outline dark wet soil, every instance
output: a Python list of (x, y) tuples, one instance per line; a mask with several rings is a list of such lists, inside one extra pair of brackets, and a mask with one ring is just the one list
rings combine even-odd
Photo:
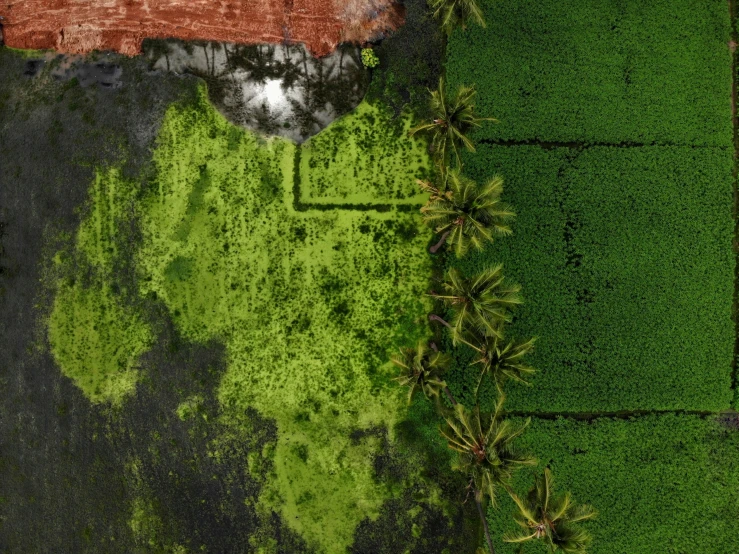
[[(81, 219), (94, 167), (120, 163), (131, 178), (145, 174), (153, 141), (167, 104), (194, 94), (195, 80), (149, 75), (144, 63), (123, 60), (116, 71), (81, 65), (60, 81), (45, 72), (29, 82), (25, 59), (0, 51), (0, 326), (0, 550), (13, 553), (160, 552), (181, 544), (190, 551), (249, 552), (255, 536), (276, 541), (280, 553), (306, 552), (300, 540), (283, 527), (278, 517), (257, 516), (254, 506), (261, 485), (245, 472), (244, 458), (274, 439), (274, 425), (254, 413), (244, 414), (256, 430), (247, 443), (214, 424), (217, 408), (213, 390), (223, 369), (223, 348), (219, 344), (197, 345), (181, 340), (155, 302), (144, 307), (159, 331), (157, 345), (143, 360), (149, 378), (122, 410), (91, 405), (70, 380), (62, 376), (47, 349), (43, 319), (48, 313), (53, 293), (45, 287), (44, 266), (56, 250), (68, 248)], [(159, 521), (153, 545), (139, 540), (129, 526), (134, 498), (146, 499)], [(192, 394), (203, 398), (198, 417), (181, 422), (174, 408)], [(120, 289), (124, 291), (134, 277), (130, 267), (119, 268)], [(223, 454), (217, 461), (207, 455), (217, 437)], [(121, 230), (121, 243), (135, 241), (135, 228)], [(118, 75), (120, 87), (106, 87), (103, 83), (112, 75)]]

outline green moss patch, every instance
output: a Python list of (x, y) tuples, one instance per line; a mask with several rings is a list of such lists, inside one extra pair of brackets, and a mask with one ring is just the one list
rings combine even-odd
[[(58, 283), (59, 289), (50, 315), (48, 336), (52, 352), (62, 371), (76, 383), (93, 402), (108, 401), (117, 404), (134, 391), (139, 374), (137, 367), (138, 357), (147, 350), (152, 340), (152, 334), (146, 321), (131, 307), (113, 274), (120, 253), (118, 227), (128, 216), (135, 189), (133, 183), (121, 177), (120, 172), (114, 169), (97, 173), (91, 189), (89, 211), (78, 231), (74, 256), (78, 268)], [(64, 257), (58, 255), (56, 259), (59, 271), (65, 271)]]
[[(227, 345), (228, 367), (219, 391), (225, 419), (236, 421), (249, 406), (278, 421), (278, 440), (274, 455), (274, 475), (263, 498), (266, 506), (279, 509), (286, 521), (310, 543), (326, 552), (342, 552), (351, 544), (354, 528), (362, 518), (376, 513), (389, 491), (376, 481), (371, 460), (378, 447), (375, 440), (352, 440), (352, 431), (373, 426), (392, 426), (404, 409), (385, 360), (395, 346), (417, 338), (425, 310), (421, 301), (430, 267), (423, 251), (427, 239), (416, 214), (321, 211), (294, 212), (292, 205), (294, 144), (278, 139), (262, 140), (249, 133), (237, 130), (206, 104), (171, 109), (163, 125), (155, 157), (158, 178), (142, 208), (143, 246), (137, 258), (144, 296), (154, 294), (165, 303), (182, 333), (193, 341), (221, 340)], [(314, 174), (329, 174), (348, 191), (356, 184), (331, 164), (345, 164), (344, 147), (332, 140), (325, 143), (332, 153), (322, 153), (320, 134), (309, 148), (315, 159), (324, 159)], [(369, 155), (352, 142), (347, 148), (350, 159)], [(409, 147), (404, 147), (387, 167), (405, 163)], [(300, 182), (312, 179), (309, 156)]]
[(49, 339), (53, 355), (63, 372), (74, 381), (93, 402), (109, 401), (113, 403), (119, 403), (134, 390), (139, 373), (137, 369), (137, 359), (150, 346), (151, 338), (149, 327), (106, 286), (96, 286), (88, 287), (78, 282), (71, 285), (62, 285), (57, 293), (49, 323)]
[[(390, 484), (378, 477), (373, 460), (388, 446), (384, 439), (406, 412), (404, 395), (390, 379), (396, 373), (387, 362), (389, 353), (402, 344), (413, 344), (425, 331), (425, 293), (431, 263), (423, 250), (429, 238), (416, 212), (294, 209), (296, 145), (282, 139), (263, 139), (231, 125), (209, 105), (202, 90), (198, 101), (171, 107), (163, 122), (153, 160), (154, 170), (142, 187), (113, 170), (98, 170), (70, 265), (65, 260), (48, 332), (52, 349), (63, 372), (75, 380), (92, 401), (120, 401), (136, 388), (136, 360), (152, 341), (142, 299), (163, 303), (184, 340), (225, 345), (228, 364), (217, 393), (221, 406), (221, 421), (235, 433), (251, 433), (243, 415), (254, 409), (277, 422), (276, 447), (242, 461), (247, 467), (270, 472), (259, 506), (266, 515), (274, 511), (313, 548), (328, 553), (347, 551), (360, 521), (377, 518), (382, 503), (395, 494)], [(299, 185), (322, 183), (318, 175), (332, 175), (334, 194), (345, 202), (374, 200), (413, 201), (414, 180), (429, 167), (422, 144), (407, 137), (408, 118), (394, 123), (382, 107), (366, 105), (347, 118), (343, 132), (333, 128), (311, 141), (298, 176)], [(182, 422), (194, 421), (200, 413), (201, 397), (183, 397), (172, 413)], [(119, 271), (123, 255), (135, 264), (137, 288), (131, 291)], [(134, 218), (141, 242), (124, 246), (119, 230)], [(140, 530), (150, 527), (143, 505), (135, 505), (132, 525)], [(344, 142), (334, 137), (348, 131), (353, 138)], [(380, 177), (372, 165), (377, 162), (388, 175)], [(406, 170), (398, 180), (389, 176), (402, 167)], [(355, 161), (356, 172), (346, 173), (349, 160)]]

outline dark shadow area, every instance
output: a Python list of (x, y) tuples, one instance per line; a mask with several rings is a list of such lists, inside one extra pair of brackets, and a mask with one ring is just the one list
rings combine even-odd
[(375, 52), (380, 60), (380, 65), (372, 71), (372, 78), (367, 94), (367, 100), (381, 99), (393, 107), (398, 113), (409, 105), (422, 118), (426, 115), (428, 108), (428, 89), (436, 89), (441, 72), (444, 48), (444, 39), (437, 22), (430, 16), (426, 0), (405, 0), (406, 14), (405, 25), (385, 39), (375, 47)]
[(246, 45), (200, 41), (188, 42), (176, 40), (146, 40), (143, 46), (144, 54), (153, 70), (192, 74), (206, 81), (210, 100), (227, 119), (233, 123), (262, 133), (286, 137), (300, 144), (358, 105), (364, 96), (368, 82), (368, 74), (361, 62), (359, 48), (349, 45), (341, 45), (332, 54), (319, 58), (313, 57), (303, 45), (274, 44)]

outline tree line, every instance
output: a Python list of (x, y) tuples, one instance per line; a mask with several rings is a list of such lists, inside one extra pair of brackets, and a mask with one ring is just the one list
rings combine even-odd
[[(453, 349), (463, 345), (474, 352), (469, 368), (477, 372), (477, 382), (474, 393), (475, 404), (471, 409), (457, 401), (444, 380), (444, 374), (450, 368), (451, 357), (432, 342), (421, 341), (414, 347), (403, 348), (391, 361), (401, 370), (396, 380), (408, 389), (408, 403), (419, 393), (433, 402), (446, 423), (440, 430), (449, 447), (458, 454), (454, 469), (469, 476), (468, 490), (474, 497), (490, 554), (496, 554), (485, 514), (485, 503), (495, 506), (499, 491), (509, 494), (516, 506), (515, 522), (522, 528), (519, 532), (503, 534), (503, 541), (512, 543), (541, 542), (552, 552), (560, 551), (570, 554), (585, 554), (592, 536), (578, 524), (595, 516), (596, 512), (591, 506), (575, 504), (569, 493), (555, 495), (551, 470), (546, 467), (525, 496), (518, 496), (511, 486), (514, 473), (522, 467), (536, 464), (536, 460), (516, 446), (516, 441), (531, 421), (515, 422), (504, 418), (505, 386), (511, 381), (529, 385), (527, 378), (536, 371), (524, 360), (534, 347), (535, 338), (521, 339), (508, 337), (505, 328), (521, 301), (520, 287), (504, 279), (502, 265), (495, 265), (469, 277), (452, 268), (445, 272), (438, 291), (432, 289), (428, 294), (452, 315), (448, 321), (438, 314), (429, 314), (429, 320), (443, 325), (450, 336)], [(471, 249), (481, 250), (497, 238), (512, 234), (510, 224), (516, 213), (502, 201), (503, 179), (498, 175), (481, 184), (464, 175), (460, 150), (475, 151), (469, 133), (486, 122), (496, 122), (493, 118), (479, 117), (474, 110), (475, 87), (462, 86), (450, 97), (443, 76), (436, 91), (430, 91), (431, 119), (411, 129), (409, 133), (428, 135), (436, 172), (432, 181), (417, 181), (422, 191), (429, 193), (429, 200), (421, 209), (423, 220), (440, 238), (429, 250), (434, 254), (444, 247), (460, 259)], [(484, 26), (483, 13), (476, 0), (429, 0), (430, 7), (446, 33), (471, 21)], [(492, 382), (497, 393), (494, 410), (488, 413), (481, 408), (478, 397), (480, 386), (486, 378)], [(453, 408), (447, 408), (440, 399), (444, 395)]]

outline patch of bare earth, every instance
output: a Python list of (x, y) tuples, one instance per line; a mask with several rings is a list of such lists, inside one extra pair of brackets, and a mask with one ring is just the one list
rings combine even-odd
[(205, 40), (245, 44), (290, 42), (303, 43), (316, 56), (327, 55), (342, 42), (364, 43), (378, 38), (402, 25), (404, 18), (404, 7), (393, 0), (0, 0), (0, 14), (6, 46), (28, 49), (54, 49), (61, 52), (83, 54), (96, 50), (112, 50), (129, 55), (137, 55), (145, 38), (176, 38), (186, 40)]

